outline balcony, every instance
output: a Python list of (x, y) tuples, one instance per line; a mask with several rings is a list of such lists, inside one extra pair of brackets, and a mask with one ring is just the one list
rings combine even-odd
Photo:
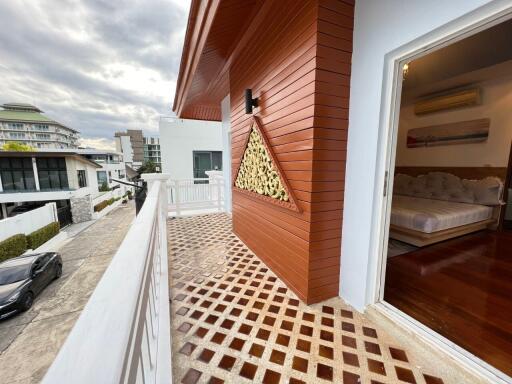
[[(223, 195), (223, 185), (215, 179), (206, 184), (169, 182), (163, 174), (142, 175), (148, 182), (148, 194), (144, 205), (45, 378), (44, 383), (230, 383), (428, 383), (444, 383), (436, 374), (437, 361), (423, 361), (416, 351), (407, 350), (384, 330), (337, 298), (307, 306), (231, 231), (231, 220), (218, 202)], [(205, 209), (205, 202), (208, 198), (215, 213), (182, 217), (183, 209), (193, 207), (193, 198), (202, 205), (194, 210)]]

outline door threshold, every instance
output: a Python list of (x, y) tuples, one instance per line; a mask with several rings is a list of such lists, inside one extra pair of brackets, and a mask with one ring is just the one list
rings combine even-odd
[[(386, 327), (390, 332), (389, 328), (395, 328), (390, 333), (399, 338), (403, 339), (408, 343), (421, 343), (427, 350), (429, 354), (437, 354), (441, 358), (448, 357), (450, 361), (443, 360), (445, 365), (450, 366), (450, 370), (460, 370), (460, 376), (467, 376), (469, 381), (462, 382), (480, 383), (507, 384), (512, 384), (512, 378), (434, 331), (387, 302), (379, 302), (368, 307), (367, 312), (370, 317), (374, 317), (374, 321), (384, 320), (390, 322), (394, 326), (398, 325), (398, 331), (395, 327)], [(449, 372), (447, 376), (451, 376)]]

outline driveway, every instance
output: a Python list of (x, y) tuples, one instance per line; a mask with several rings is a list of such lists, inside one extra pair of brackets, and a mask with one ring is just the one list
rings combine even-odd
[(24, 384), (40, 382), (59, 350), (126, 234), (135, 215), (134, 203), (130, 202), (127, 206), (122, 206), (96, 222), (70, 239), (58, 251), (63, 255), (63, 276), (49, 285), (36, 300), (32, 308), (25, 313), (0, 322), (0, 380), (2, 384)]

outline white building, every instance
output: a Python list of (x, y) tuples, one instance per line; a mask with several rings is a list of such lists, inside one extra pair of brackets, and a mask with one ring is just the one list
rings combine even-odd
[(161, 169), (161, 156), (160, 141), (159, 137), (151, 136), (144, 136), (143, 140), (144, 144), (144, 161), (151, 161), (157, 166), (160, 171)]
[(54, 149), (73, 148), (77, 148), (79, 135), (78, 131), (63, 125), (45, 116), (40, 109), (32, 105), (26, 104), (10, 103), (0, 106), (4, 109), (0, 111), (0, 146), (8, 142), (17, 142), (29, 145), (35, 148), (49, 148)]
[(88, 159), (93, 161), (102, 167), (96, 170), (98, 188), (102, 189), (106, 184), (110, 189), (119, 187), (122, 191), (126, 190), (126, 186), (115, 181), (113, 179), (124, 181), (128, 181), (126, 174), (126, 165), (122, 153), (114, 151), (109, 151), (85, 148), (86, 149), (78, 149), (76, 152)]
[(204, 172), (210, 170), (222, 170), (222, 126), (220, 122), (213, 122), (196, 120), (180, 119), (169, 117), (161, 117), (159, 125), (160, 138), (162, 161), (162, 172), (170, 175), (172, 179), (181, 179), (204, 178), (208, 177)]
[(102, 168), (99, 164), (87, 159), (76, 152), (43, 151), (37, 152), (4, 152), (0, 153), (0, 195), (1, 217), (5, 218), (18, 206), (23, 204), (29, 207), (41, 206), (48, 202), (56, 202), (61, 225), (69, 224), (72, 220), (76, 222), (90, 220), (92, 212), (91, 200), (99, 195), (96, 169)]
[(128, 130), (125, 132), (116, 132), (114, 138), (116, 149), (116, 151), (122, 153), (125, 163), (130, 167), (136, 170), (141, 166), (144, 160), (144, 150), (143, 135), (141, 130)]

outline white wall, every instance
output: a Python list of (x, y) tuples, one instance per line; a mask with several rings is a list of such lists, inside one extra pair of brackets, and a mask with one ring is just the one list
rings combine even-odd
[[(378, 269), (378, 260), (375, 213), (381, 211), (383, 202), (382, 194), (383, 182), (383, 159), (378, 150), (379, 130), (382, 126), (381, 119), (387, 117), (387, 109), (381, 109), (381, 102), (390, 96), (389, 73), (384, 71), (385, 56), (392, 51), (426, 34), (431, 33), (415, 42), (425, 46), (442, 37), (466, 27), (499, 9), (509, 6), (510, 1), (466, 0), (450, 0), (411, 1), (395, 0), (378, 1), (370, 0), (357, 0), (356, 5), (351, 80), (347, 162), (345, 188), (343, 222), (340, 293), (343, 298), (360, 310), (375, 300), (375, 286)], [(434, 32), (430, 32), (488, 3), (487, 8), (460, 19)]]
[(223, 155), (223, 164), (224, 186), (224, 204), (225, 208), (228, 213), (232, 213), (232, 189), (231, 174), (232, 170), (231, 163), (231, 120), (230, 97), (228, 94), (221, 102), (222, 124)]
[(159, 126), (160, 145), (162, 160), (162, 173), (166, 173), (170, 175), (170, 179), (189, 179), (193, 178), (193, 151), (223, 151), (222, 132), (222, 126), (220, 122), (213, 122), (194, 120), (167, 118), (161, 118)]
[[(66, 157), (66, 165), (68, 177), (68, 182), (70, 189), (75, 189), (80, 191), (80, 195), (85, 195), (89, 194), (93, 197), (98, 194), (98, 186), (96, 172), (99, 168), (95, 167), (88, 162), (84, 161), (80, 161), (75, 158)], [(79, 170), (85, 170), (86, 175), (87, 187), (78, 189), (78, 178), (77, 171)]]
[(8, 218), (0, 220), (0, 242), (16, 234), (29, 234), (36, 230), (41, 228), (53, 222), (58, 221), (56, 207), (55, 203), (48, 203), (42, 207)]
[(117, 152), (121, 152), (123, 155), (123, 159), (125, 163), (132, 163), (133, 161), (133, 149), (131, 145), (130, 136), (125, 135), (127, 136), (123, 136), (115, 137), (115, 141), (116, 149)]
[[(414, 115), (414, 105), (404, 106), (401, 110), (397, 143), (396, 166), (484, 166), (507, 167), (512, 135), (512, 75), (484, 82), (476, 85), (482, 89), (482, 102), (479, 106), (435, 113), (423, 116)], [(482, 118), (491, 118), (488, 141), (479, 143), (413, 148), (407, 148), (407, 130), (419, 127), (443, 124), (469, 120), (481, 119)]]

